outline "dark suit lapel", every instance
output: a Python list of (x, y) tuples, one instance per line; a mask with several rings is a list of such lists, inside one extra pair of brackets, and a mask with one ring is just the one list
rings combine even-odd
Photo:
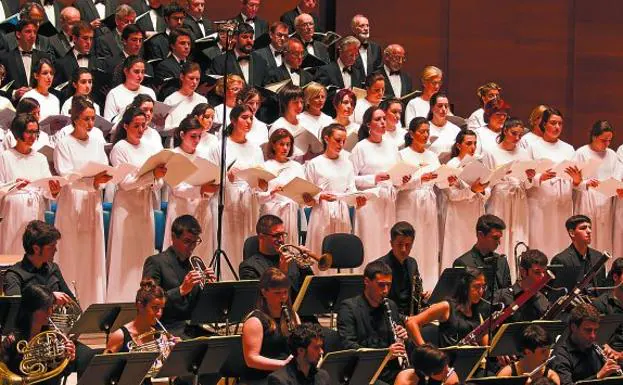
[(374, 64), (374, 60), (375, 58), (373, 56), (372, 46), (369, 42), (366, 50), (367, 52), (367, 73), (372, 73), (374, 70), (373, 66)]
[[(99, 19), (100, 17), (96, 7), (95, 8), (95, 4), (90, 0), (86, 0), (82, 3), (85, 4), (90, 14), (91, 12), (91, 17), (94, 19)], [(84, 16), (83, 19), (85, 19)]]
[(2, 5), (4, 12), (5, 16), (8, 17), (12, 15), (12, 10), (10, 9), (8, 3), (7, 5), (7, 0), (2, 0)]
[[(164, 17), (158, 16), (156, 20), (156, 24), (155, 29), (157, 32), (163, 31), (166, 29), (166, 25), (163, 18)], [(151, 23), (151, 18), (150, 21)]]
[(339, 66), (336, 62), (332, 62), (332, 67), (336, 75), (339, 84), (336, 85), (338, 85), (340, 89), (344, 88), (345, 86), (342, 74), (340, 70)]
[(408, 91), (408, 87), (406, 75), (402, 70), (400, 75), (401, 79), (401, 96), (403, 96), (407, 94), (409, 90)]
[(249, 58), (249, 76), (248, 83), (249, 85), (253, 85), (254, 83), (253, 81), (255, 77), (254, 75), (255, 70), (254, 59), (251, 55)]
[[(28, 80), (20, 52), (16, 49), (11, 52), (13, 52), (13, 60), (16, 67), (17, 72), (15, 80), (28, 86)], [(35, 58), (33, 54), (31, 68), (34, 63)], [(12, 87), (15, 88), (20, 88), (18, 87)]]
[(168, 265), (169, 269), (172, 273), (176, 275), (177, 279), (176, 282), (181, 282), (186, 278), (182, 275), (181, 277), (177, 272), (177, 270), (173, 263), (177, 263), (177, 257), (171, 247), (169, 247), (166, 251), (166, 253), (168, 257), (166, 260), (166, 264)]

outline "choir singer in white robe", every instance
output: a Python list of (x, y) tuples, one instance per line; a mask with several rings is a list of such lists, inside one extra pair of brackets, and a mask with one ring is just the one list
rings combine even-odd
[(199, 64), (189, 61), (183, 65), (179, 76), (180, 82), (180, 88), (165, 99), (164, 104), (173, 107), (165, 121), (165, 129), (172, 130), (179, 126), (180, 122), (188, 115), (197, 104), (202, 103), (207, 103), (207, 99), (203, 96), (195, 92), (200, 83), (201, 73)]
[[(63, 187), (59, 195), (55, 220), (55, 226), (64, 236), (58, 243), (57, 261), (67, 281), (76, 281), (76, 287), (80, 297), (81, 306), (85, 308), (94, 303), (104, 303), (106, 290), (106, 273), (104, 227), (102, 213), (102, 189), (112, 178), (103, 171), (93, 177), (84, 177)], [(91, 138), (90, 132), (93, 128), (95, 117), (94, 105), (89, 101), (84, 99), (81, 101), (73, 100), (71, 116), (74, 128), (73, 132), (60, 141), (54, 151), (54, 163), (57, 171), (62, 177), (78, 170), (89, 162), (108, 164), (108, 159), (104, 150), (104, 144), (100, 139)]]
[(454, 146), (455, 140), (461, 129), (457, 126), (448, 120), (450, 109), (449, 100), (446, 94), (440, 92), (433, 95), (430, 100), (430, 110), (427, 117), (430, 125), (430, 132), (429, 139), (430, 145), (428, 149), (437, 154), (441, 163), (447, 163), (451, 156), (450, 155)]
[[(358, 211), (355, 222), (355, 234), (363, 240), (364, 248), (364, 262), (361, 268), (380, 255), (384, 255), (389, 239), (390, 230), (396, 221), (396, 190), (387, 171), (400, 160), (400, 156), (397, 147), (391, 139), (385, 139), (385, 114), (381, 108), (373, 106), (365, 112), (359, 132), (359, 141), (353, 150), (350, 158), (354, 168), (356, 185), (359, 190), (378, 188), (378, 198), (372, 199), (362, 208)], [(401, 185), (410, 180), (410, 174), (402, 177)]]
[(0, 224), (0, 254), (24, 254), (22, 243), (22, 236), (28, 222), (35, 219), (44, 220), (44, 214), (47, 204), (47, 199), (54, 199), (60, 191), (60, 184), (56, 181), (50, 181), (47, 188), (40, 188), (29, 186), (30, 182), (51, 176), (49, 165), (45, 156), (32, 148), (39, 134), (39, 125), (37, 120), (34, 116), (27, 114), (22, 114), (14, 118), (11, 124), (11, 131), (17, 140), (14, 147), (0, 153), (0, 184), (19, 182), (17, 188), (0, 199), (0, 216), (2, 220)]
[[(564, 171), (565, 175), (558, 175), (550, 169), (535, 176), (533, 187), (528, 190), (529, 214), (529, 244), (530, 248), (542, 250), (548, 257), (555, 255), (568, 246), (568, 235), (564, 225), (567, 218), (573, 214), (572, 189), (579, 186), (582, 181), (581, 172), (575, 167), (569, 167)], [(531, 159), (548, 159), (556, 163), (572, 159), (575, 151), (571, 145), (559, 139), (563, 128), (563, 116), (557, 109), (550, 107), (544, 111), (540, 126), (543, 131), (543, 137), (531, 144), (528, 151)]]
[(148, 158), (157, 152), (142, 137), (147, 127), (145, 114), (136, 107), (130, 107), (125, 111), (114, 138), (114, 146), (110, 154), (111, 165), (116, 166), (123, 164), (130, 164), (138, 168), (118, 184), (112, 207), (107, 251), (109, 264), (107, 302), (130, 302), (134, 299), (133, 290), (142, 276), (142, 270), (145, 258), (153, 254), (155, 237), (153, 208), (153, 191), (158, 189), (162, 184), (162, 179), (166, 173), (166, 166), (162, 164), (144, 175), (138, 175), (138, 171)]
[(427, 168), (416, 171), (409, 182), (402, 186), (397, 195), (396, 212), (396, 221), (406, 221), (414, 225), (416, 232), (421, 235), (416, 237), (414, 242), (415, 256), (418, 262), (419, 270), (423, 280), (424, 289), (428, 291), (433, 290), (440, 273), (439, 257), (440, 245), (437, 197), (433, 181), (437, 178), (437, 174), (428, 170), (436, 170), (440, 165), (436, 154), (426, 149), (429, 133), (429, 124), (425, 117), (416, 117), (411, 120), (408, 133), (404, 136), (406, 147), (400, 151), (401, 161)]

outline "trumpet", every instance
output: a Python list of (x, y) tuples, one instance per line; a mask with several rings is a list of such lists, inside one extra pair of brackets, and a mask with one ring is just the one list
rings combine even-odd
[(285, 257), (294, 260), (300, 268), (307, 268), (311, 266), (316, 262), (320, 271), (328, 270), (332, 266), (333, 260), (332, 254), (327, 253), (323, 254), (319, 257), (315, 254), (309, 252), (299, 246), (291, 244), (284, 244), (279, 246), (279, 253)]
[[(161, 330), (154, 329), (138, 336), (135, 341), (128, 342), (127, 347), (130, 352), (158, 352), (159, 355), (148, 372), (147, 377), (155, 377), (162, 367), (165, 361), (169, 355), (173, 346), (174, 346), (173, 337), (166, 329), (159, 320), (155, 319), (157, 324)], [(140, 342), (144, 340), (148, 340), (143, 343)]]
[(202, 291), (206, 284), (210, 283), (210, 279), (205, 272), (207, 268), (203, 260), (198, 256), (191, 256), (189, 261), (193, 270), (199, 273), (201, 277), (201, 281), (199, 285)]

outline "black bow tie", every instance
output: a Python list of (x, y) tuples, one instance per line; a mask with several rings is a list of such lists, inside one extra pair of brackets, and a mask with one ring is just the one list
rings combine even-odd
[(301, 71), (300, 67), (299, 69), (290, 68), (290, 73), (295, 73), (299, 75), (300, 75)]
[(238, 62), (244, 61), (248, 61), (250, 60), (250, 56), (246, 55), (247, 56), (239, 56), (237, 59)]
[(87, 54), (77, 54), (77, 60), (84, 59), (88, 59), (89, 57), (89, 55)]
[(104, 4), (105, 6), (105, 0), (94, 0), (94, 5), (100, 4)]
[(255, 22), (255, 18), (256, 20), (255, 16), (254, 18), (247, 18), (245, 22), (246, 23)]
[(308, 46), (312, 46), (313, 48), (313, 40), (311, 41), (305, 42), (303, 43), (305, 48), (305, 50)]
[(274, 56), (277, 57), (282, 55), (282, 52), (280, 51), (274, 51)]
[(44, 6), (47, 5), (53, 5), (53, 0), (44, 0), (43, 4)]
[(361, 46), (360, 47), (366, 50), (367, 50), (367, 49), (369, 45), (369, 43), (367, 42), (365, 43), (361, 43)]
[(34, 51), (21, 51), (21, 55), (24, 56), (32, 56), (33, 52)]
[(352, 67), (344, 67), (342, 70), (343, 73), (347, 73), (352, 74)]
[(181, 67), (185, 64), (186, 61), (184, 60), (183, 60), (179, 61), (180, 68)]
[(390, 71), (389, 76), (398, 75), (400, 75), (400, 71)]

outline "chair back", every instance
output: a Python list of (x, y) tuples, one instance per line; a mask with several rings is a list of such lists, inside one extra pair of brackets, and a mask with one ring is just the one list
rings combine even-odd
[(257, 235), (254, 235), (247, 238), (244, 243), (243, 250), (243, 260), (244, 260), (259, 252), (259, 240)]
[(323, 239), (322, 246), (322, 254), (330, 253), (333, 258), (332, 268), (342, 269), (345, 268), (354, 268), (359, 267), (363, 263), (364, 251), (362, 241), (355, 235), (348, 233), (337, 233), (328, 235)]

